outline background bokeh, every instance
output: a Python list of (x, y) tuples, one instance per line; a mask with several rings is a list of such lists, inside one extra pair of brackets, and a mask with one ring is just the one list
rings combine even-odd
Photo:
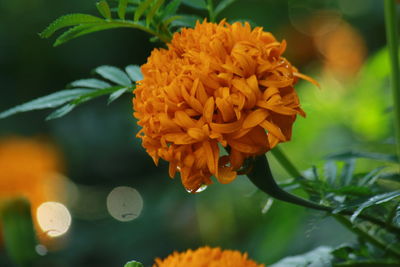
[[(69, 181), (65, 189), (68, 194), (65, 204), (72, 216), (72, 223), (68, 232), (43, 251), (42, 246), (38, 251), (46, 255), (40, 258), (37, 266), (97, 266), (122, 266), (126, 261), (136, 259), (151, 267), (154, 257), (164, 257), (173, 251), (207, 245), (246, 251), (257, 261), (269, 264), (285, 256), (305, 252), (320, 245), (336, 245), (353, 239), (352, 235), (321, 214), (288, 204), (275, 202), (268, 208), (271, 202), (242, 176), (229, 185), (215, 184), (195, 195), (186, 192), (178, 179), (170, 180), (165, 162), (156, 168), (135, 136), (138, 129), (132, 116), (131, 95), (126, 95), (107, 107), (105, 97), (81, 106), (65, 117), (52, 121), (43, 121), (49, 111), (38, 111), (18, 115), (0, 121), (0, 138), (14, 135), (45, 138), (56, 144), (62, 152)], [(238, 0), (221, 14), (230, 20), (249, 20), (271, 32), (280, 40), (287, 39), (288, 45), (286, 55), (302, 72), (315, 78), (321, 85), (321, 90), (302, 80), (297, 86), (307, 118), (298, 120), (295, 125), (293, 141), (281, 146), (298, 167), (305, 170), (313, 166), (321, 166), (323, 158), (332, 153), (354, 150), (375, 151), (390, 151), (393, 147), (388, 76), (388, 57), (384, 49), (385, 41), (382, 0)], [(74, 12), (95, 14), (95, 1), (28, 0), (2, 1), (0, 5), (0, 110), (64, 88), (71, 81), (92, 76), (91, 70), (100, 65), (111, 65), (122, 67), (131, 64), (143, 64), (150, 52), (157, 44), (149, 42), (147, 34), (129, 29), (109, 30), (80, 38), (54, 49), (50, 40), (40, 39), (38, 35), (50, 22), (61, 15)], [(139, 217), (123, 223), (110, 215), (107, 199), (110, 192), (117, 186), (127, 186), (137, 189), (144, 204)], [(273, 171), (279, 179), (286, 180), (289, 176), (271, 158)], [(12, 266), (2, 245), (0, 245), (0, 266)], [(205, 14), (183, 6), (180, 12)], [(361, 170), (370, 163), (359, 161), (357, 168)]]

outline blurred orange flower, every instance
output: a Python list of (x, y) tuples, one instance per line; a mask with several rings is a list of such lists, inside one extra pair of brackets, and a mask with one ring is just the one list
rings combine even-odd
[[(12, 137), (14, 138), (4, 139), (0, 141), (0, 207), (2, 202), (12, 198), (23, 197), (29, 200), (31, 204), (32, 215), (36, 224), (36, 210), (38, 206), (44, 202), (54, 200), (60, 199), (61, 188), (59, 188), (59, 180), (56, 175), (62, 170), (60, 156), (56, 149), (49, 144), (32, 139)], [(41, 228), (36, 227), (38, 231)]]
[[(135, 117), (142, 128), (137, 136), (142, 139), (142, 145), (157, 165), (160, 157), (169, 162), (169, 176), (174, 177), (177, 171), (181, 174), (182, 182), (186, 189), (194, 192), (204, 185), (212, 183), (210, 178), (213, 174), (220, 183), (229, 183), (235, 178), (245, 159), (252, 156), (263, 154), (281, 142), (290, 140), (292, 133), (292, 126), (298, 114), (305, 116), (294, 88), (299, 77), (312, 81), (309, 77), (302, 75), (282, 56), (286, 47), (286, 42), (279, 43), (273, 35), (259, 27), (252, 29), (248, 23), (238, 23), (230, 24), (224, 21), (218, 24), (205, 22), (196, 24), (195, 29), (185, 29), (175, 34), (167, 49), (155, 49), (142, 68), (144, 79), (137, 84), (133, 101)], [(220, 156), (221, 146), (227, 148), (228, 155)]]
[(158, 258), (153, 266), (154, 267), (264, 267), (264, 264), (257, 264), (255, 261), (248, 259), (247, 253), (242, 254), (238, 251), (226, 250), (222, 250), (219, 248), (202, 247), (194, 251), (190, 250), (181, 253), (175, 252), (163, 260)]
[(325, 71), (330, 71), (338, 78), (343, 80), (354, 78), (355, 76), (361, 68), (366, 57), (367, 51), (365, 41), (359, 32), (349, 24), (342, 20), (334, 29), (322, 35), (315, 35), (314, 40), (317, 47), (325, 59), (324, 66)]

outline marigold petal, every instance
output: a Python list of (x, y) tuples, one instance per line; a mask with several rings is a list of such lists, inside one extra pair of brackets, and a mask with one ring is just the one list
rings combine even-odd
[(184, 144), (191, 144), (196, 142), (198, 141), (185, 133), (170, 133), (164, 135), (165, 140), (166, 140), (175, 144), (181, 145)]
[(213, 97), (209, 97), (207, 101), (204, 106), (203, 115), (205, 119), (208, 123), (211, 123), (213, 118), (214, 110), (214, 99)]
[(186, 112), (182, 111), (178, 111), (174, 113), (176, 114), (175, 115), (174, 122), (183, 128), (195, 128), (196, 126), (195, 121), (191, 118), (190, 118)]
[(253, 111), (244, 119), (243, 126), (243, 128), (250, 128), (254, 127), (259, 124), (266, 119), (269, 114), (269, 113), (267, 110), (263, 109), (257, 109)]
[(286, 139), (286, 138), (283, 134), (280, 128), (274, 124), (268, 121), (269, 120), (264, 120), (264, 121), (260, 123), (260, 126), (267, 130), (269, 134), (271, 134), (273, 135), (281, 141), (285, 141)]
[(238, 130), (242, 127), (243, 120), (239, 120), (231, 123), (210, 123), (211, 130), (219, 133), (226, 133), (224, 134), (232, 133)]

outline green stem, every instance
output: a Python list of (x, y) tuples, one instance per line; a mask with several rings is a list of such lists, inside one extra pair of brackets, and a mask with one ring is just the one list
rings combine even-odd
[(280, 148), (281, 147), (276, 146), (271, 152), (277, 160), (285, 169), (288, 173), (290, 175), (294, 178), (300, 178), (304, 179), (304, 178), (300, 172), (297, 169), (292, 162), (288, 159)]
[[(253, 163), (253, 167), (247, 175), (249, 178), (258, 188), (272, 197), (279, 200), (308, 208), (327, 212), (332, 215), (334, 214), (334, 208), (326, 206), (320, 205), (316, 203), (306, 200), (296, 196), (289, 193), (280, 188), (278, 184), (276, 183), (271, 171), (267, 160), (264, 154), (255, 158)], [(387, 230), (395, 233), (400, 234), (400, 229), (392, 225), (387, 225), (386, 222), (380, 220), (374, 217), (369, 216), (361, 213), (358, 217), (375, 224)], [(348, 210), (344, 210), (335, 214), (346, 215), (352, 215), (354, 211)], [(282, 153), (283, 157), (285, 155)]]
[(364, 239), (368, 242), (381, 249), (389, 254), (398, 258), (400, 258), (400, 252), (388, 246), (384, 243), (372, 236), (360, 228), (352, 224), (351, 221), (346, 218), (342, 216), (334, 215), (332, 215), (336, 220), (348, 229), (353, 232), (358, 236), (362, 237)]
[(213, 6), (213, 2), (212, 0), (208, 0), (207, 3), (207, 9), (209, 13), (209, 16), (210, 22), (215, 22), (216, 18), (215, 19), (215, 14)]
[(385, 25), (386, 29), (387, 41), (389, 52), (391, 67), (391, 84), (393, 96), (394, 104), (394, 116), (395, 134), (396, 138), (395, 139), (397, 150), (397, 154), (400, 160), (400, 75), (398, 47), (398, 32), (396, 12), (396, 0), (385, 0), (384, 3)]
[(113, 20), (109, 22), (116, 25), (120, 25), (118, 26), (123, 27), (138, 29), (148, 33), (155, 36), (161, 40), (163, 42), (167, 44), (168, 43), (171, 41), (172, 37), (171, 35), (164, 35), (157, 32), (151, 29), (150, 28), (136, 22), (123, 20)]

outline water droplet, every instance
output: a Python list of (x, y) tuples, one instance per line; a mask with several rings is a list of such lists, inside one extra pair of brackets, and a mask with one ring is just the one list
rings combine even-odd
[(185, 190), (189, 193), (199, 193), (205, 191), (207, 189), (207, 185), (203, 185), (201, 186), (197, 189), (197, 190), (193, 192), (187, 189)]

